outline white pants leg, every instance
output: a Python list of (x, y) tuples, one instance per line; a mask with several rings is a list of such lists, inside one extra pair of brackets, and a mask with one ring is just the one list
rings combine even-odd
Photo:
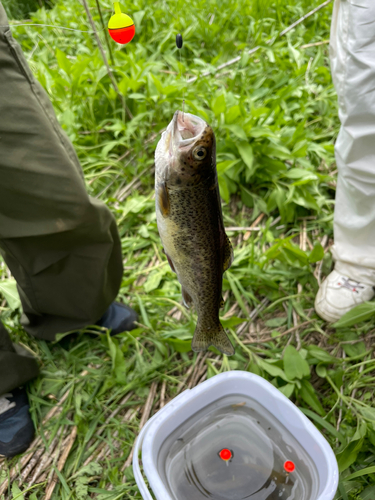
[(369, 285), (375, 285), (375, 0), (335, 0), (332, 23), (330, 50), (332, 75), (338, 98), (341, 127), (335, 148), (336, 159), (339, 173), (338, 179), (334, 220), (334, 245), (332, 251), (336, 263), (335, 268), (338, 272)]

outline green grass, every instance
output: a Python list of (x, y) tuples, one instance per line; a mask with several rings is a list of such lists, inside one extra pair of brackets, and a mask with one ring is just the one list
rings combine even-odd
[[(36, 76), (49, 93), (59, 119), (79, 154), (90, 194), (104, 200), (116, 216), (122, 240), (125, 269), (119, 297), (140, 312), (140, 328), (113, 338), (103, 335), (65, 336), (58, 344), (33, 340), (20, 329), (18, 303), (10, 300), (1, 304), (1, 317), (16, 340), (31, 348), (41, 364), (41, 377), (29, 384), (32, 416), (41, 440), (35, 447), (35, 468), (26, 471), (21, 457), (1, 463), (0, 483), (15, 472), (2, 498), (41, 500), (75, 427), (78, 431), (60, 473), (51, 499), (140, 499), (130, 466), (125, 468), (141, 423), (182, 390), (225, 370), (247, 370), (265, 377), (301, 408), (327, 438), (339, 459), (340, 487), (335, 500), (372, 500), (375, 496), (375, 455), (373, 305), (334, 328), (317, 317), (312, 306), (319, 282), (331, 269), (333, 201), (336, 183), (333, 144), (339, 128), (336, 98), (329, 71), (328, 44), (312, 45), (328, 40), (332, 5), (327, 6), (281, 39), (275, 35), (320, 3), (316, 0), (236, 1), (191, 0), (188, 9), (184, 0), (150, 2), (135, 0), (122, 8), (136, 20), (137, 36), (128, 47), (112, 46), (114, 74), (129, 112), (114, 91), (92, 34), (49, 28), (13, 28)], [(253, 231), (238, 229), (227, 231), (235, 249), (235, 261), (224, 277), (224, 322), (237, 349), (230, 359), (211, 350), (207, 356), (193, 354), (189, 348), (197, 316), (181, 306), (180, 288), (164, 257), (156, 227), (153, 197), (153, 154), (161, 132), (185, 97), (187, 111), (203, 116), (215, 129), (218, 147), (217, 159), (225, 225), (236, 229), (256, 225)], [(82, 5), (76, 0), (64, 0), (48, 11), (41, 9), (31, 16), (33, 22), (90, 30)], [(187, 86), (185, 79), (214, 68), (242, 53), (241, 62)], [(181, 63), (174, 42), (177, 31), (184, 35)], [(106, 0), (100, 3), (106, 22), (111, 14), (111, 4)], [(0, 272), (2, 286), (13, 286), (3, 265)], [(45, 415), (63, 398), (60, 410), (45, 423)], [(100, 20), (94, 0), (89, 3), (99, 30)], [(258, 45), (262, 47), (250, 58), (245, 51)], [(99, 34), (108, 56), (103, 30)]]
[(33, 12), (38, 10), (40, 7), (51, 8), (54, 2), (53, 0), (2, 0), (3, 7), (6, 9), (7, 14), (10, 19), (18, 19), (20, 20), (25, 19)]

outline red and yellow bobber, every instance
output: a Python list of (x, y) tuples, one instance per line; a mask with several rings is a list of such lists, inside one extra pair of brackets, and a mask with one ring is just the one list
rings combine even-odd
[(109, 34), (113, 40), (120, 44), (126, 44), (130, 42), (133, 38), (135, 34), (135, 28), (133, 20), (127, 15), (121, 12), (120, 3), (118, 2), (114, 2), (115, 13), (110, 19), (108, 23), (108, 30)]

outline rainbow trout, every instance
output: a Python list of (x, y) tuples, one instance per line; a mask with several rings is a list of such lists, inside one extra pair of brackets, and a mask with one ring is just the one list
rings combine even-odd
[(211, 344), (224, 354), (230, 355), (234, 354), (234, 349), (219, 320), (219, 308), (223, 305), (222, 292), (222, 273), (229, 268), (233, 260), (233, 249), (224, 229), (216, 168), (216, 151), (215, 136), (211, 127), (202, 119), (191, 114), (176, 111), (172, 120), (158, 143), (155, 154), (155, 177), (157, 225), (166, 256), (182, 287), (182, 295), (185, 306), (190, 307), (193, 303), (198, 315), (198, 320), (192, 343), (192, 350), (197, 351), (206, 351)]

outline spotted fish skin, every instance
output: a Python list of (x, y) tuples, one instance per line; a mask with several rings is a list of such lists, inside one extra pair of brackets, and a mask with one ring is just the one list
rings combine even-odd
[(216, 157), (215, 136), (211, 127), (201, 119), (192, 115), (176, 112), (174, 118), (158, 144), (155, 157), (156, 169), (155, 181), (156, 195), (156, 212), (159, 231), (167, 258), (181, 285), (184, 302), (187, 307), (193, 304), (198, 315), (198, 320), (192, 343), (192, 350), (197, 351), (206, 351), (211, 344), (228, 356), (235, 352), (219, 320), (219, 310), (222, 303), (222, 274), (231, 264), (233, 257), (233, 251), (224, 229), (216, 170)]

